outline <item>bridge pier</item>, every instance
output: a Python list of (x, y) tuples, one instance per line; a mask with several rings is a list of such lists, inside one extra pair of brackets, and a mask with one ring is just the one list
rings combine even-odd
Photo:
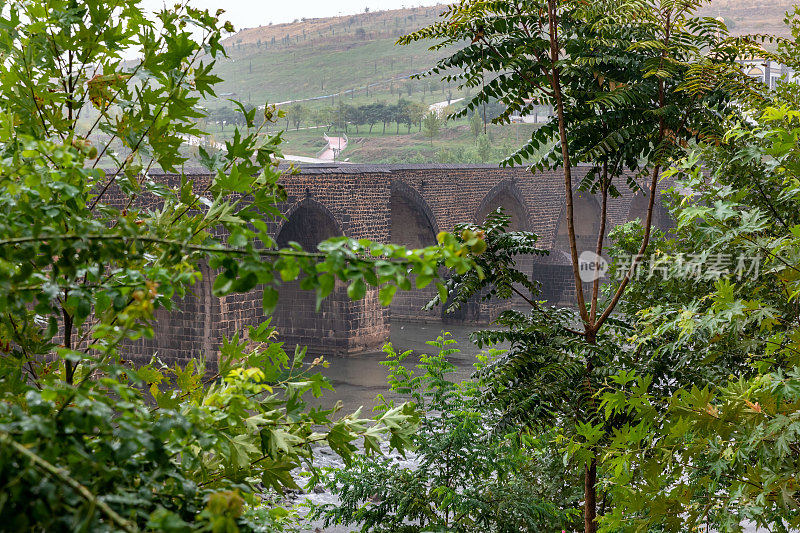
[(316, 296), (314, 292), (301, 289), (299, 281), (295, 281), (284, 285), (279, 291), (279, 305), (274, 315), (273, 323), (278, 332), (278, 339), (284, 341), (288, 350), (293, 350), (295, 346), (307, 346), (309, 355), (346, 355), (369, 351), (379, 351), (388, 339), (390, 331), (389, 312), (379, 302), (377, 289), (369, 289), (363, 299), (354, 302), (348, 297), (346, 284), (338, 281), (331, 295), (322, 302), (318, 311), (316, 307)]

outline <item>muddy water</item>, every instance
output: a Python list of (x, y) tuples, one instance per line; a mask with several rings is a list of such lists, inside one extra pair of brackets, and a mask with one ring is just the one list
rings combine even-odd
[[(341, 400), (344, 407), (344, 412), (352, 411), (360, 406), (364, 407), (364, 415), (368, 415), (372, 407), (376, 404), (375, 399), (378, 394), (387, 395), (388, 386), (386, 381), (389, 370), (379, 362), (387, 360), (384, 352), (370, 352), (344, 357), (326, 357), (331, 366), (321, 372), (331, 380), (336, 392), (326, 391), (321, 403), (329, 405), (334, 401)], [(448, 357), (448, 360), (456, 366), (457, 370), (450, 375), (449, 379), (459, 381), (468, 378), (473, 372), (477, 354), (482, 353), (469, 339), (469, 334), (480, 327), (472, 325), (457, 325), (434, 323), (396, 322), (392, 324), (390, 341), (398, 353), (411, 349), (414, 353), (403, 362), (409, 368), (419, 363), (419, 354), (432, 354), (438, 349), (425, 343), (430, 340), (434, 340), (444, 332), (449, 332), (457, 344), (448, 347), (460, 349), (458, 353)]]

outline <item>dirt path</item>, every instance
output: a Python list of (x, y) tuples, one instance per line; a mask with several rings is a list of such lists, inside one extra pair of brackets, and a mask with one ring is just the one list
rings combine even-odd
[(348, 144), (348, 140), (346, 136), (340, 137), (330, 137), (327, 135), (323, 135), (328, 144), (324, 151), (318, 155), (318, 159), (329, 161), (333, 161), (340, 152), (346, 148)]
[(435, 103), (430, 105), (429, 108), (430, 111), (436, 111), (437, 115), (441, 115), (444, 110), (450, 105), (458, 102), (465, 99), (463, 98), (458, 98), (448, 101), (444, 101)]

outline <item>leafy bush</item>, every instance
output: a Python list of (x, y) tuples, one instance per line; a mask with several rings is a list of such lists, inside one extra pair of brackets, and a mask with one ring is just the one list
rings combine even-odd
[[(136, 370), (117, 364), (103, 365), (100, 379), (87, 378), (74, 387), (59, 379), (43, 381), (38, 388), (30, 386), (24, 397), (7, 397), (0, 404), (0, 483), (4, 496), (0, 511), (0, 518), (12, 531), (36, 528), (70, 531), (83, 527), (93, 531), (150, 529), (160, 531), (187, 531), (191, 529), (252, 530), (256, 525), (245, 510), (290, 488), (298, 488), (291, 471), (302, 464), (311, 469), (311, 445), (324, 442), (349, 461), (356, 449), (351, 441), (362, 436), (368, 452), (378, 450), (378, 439), (389, 431), (393, 445), (408, 443), (417, 418), (408, 404), (382, 414), (379, 425), (351, 414), (332, 419), (338, 409), (308, 408), (303, 398), (308, 391), (318, 398), (329, 385), (317, 371), (322, 361), (303, 366), (301, 351), (291, 360), (273, 339), (274, 330), (264, 326), (249, 331), (249, 342), (232, 342), (225, 345), (218, 375), (208, 375), (202, 362), (193, 361), (184, 367), (167, 367), (156, 362)], [(157, 406), (150, 404), (141, 391), (147, 384)], [(282, 514), (271, 506), (271, 516), (282, 519)], [(5, 375), (0, 385), (18, 376)], [(52, 363), (46, 370), (54, 373), (58, 363)]]
[[(684, 531), (689, 527), (711, 527), (718, 531), (740, 531), (746, 521), (771, 531), (792, 531), (800, 527), (798, 500), (800, 433), (800, 314), (797, 300), (800, 293), (800, 154), (796, 140), (800, 134), (800, 113), (788, 106), (765, 107), (754, 121), (730, 124), (727, 135), (718, 143), (698, 145), (672, 169), (682, 188), (694, 194), (673, 204), (677, 227), (672, 234), (653, 242), (664, 276), (640, 276), (627, 296), (626, 309), (636, 309), (636, 335), (629, 338), (640, 359), (609, 379), (598, 395), (606, 416), (625, 420), (604, 450), (608, 476), (605, 485), (616, 505), (602, 521), (605, 529), (661, 527), (669, 531)], [(702, 269), (694, 272), (691, 262), (700, 262)]]
[[(327, 487), (341, 498), (340, 505), (326, 505), (316, 510), (316, 515), (325, 517), (325, 523), (358, 524), (362, 531), (495, 531), (502, 532), (559, 530), (571, 521), (572, 512), (559, 512), (550, 500), (551, 495), (535, 489), (542, 482), (531, 462), (540, 460), (547, 451), (540, 448), (543, 441), (522, 435), (506, 436), (492, 434), (490, 427), (498, 414), (480, 403), (480, 382), (471, 380), (455, 383), (447, 379), (456, 367), (446, 359), (458, 352), (448, 333), (427, 344), (438, 351), (433, 355), (422, 354), (416, 372), (403, 365), (412, 352), (397, 353), (390, 344), (385, 347), (391, 393), (414, 404), (420, 416), (419, 430), (410, 438), (415, 447), (412, 467), (402, 467), (388, 458), (356, 457), (349, 468), (332, 472), (327, 481)], [(391, 412), (396, 409), (395, 402), (381, 395), (380, 412)]]

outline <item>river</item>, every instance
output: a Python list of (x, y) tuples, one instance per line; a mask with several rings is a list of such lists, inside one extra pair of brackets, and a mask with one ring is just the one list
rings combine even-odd
[[(387, 395), (388, 389), (387, 381), (388, 369), (379, 363), (386, 360), (386, 355), (382, 352), (368, 352), (344, 357), (327, 357), (330, 366), (322, 371), (335, 388), (334, 392), (326, 391), (321, 404), (330, 405), (337, 400), (341, 401), (344, 407), (344, 412), (349, 412), (361, 406), (365, 407), (363, 415), (368, 415), (372, 407), (376, 404), (375, 399), (378, 394)], [(438, 348), (426, 344), (427, 341), (434, 340), (445, 331), (458, 343), (449, 347), (461, 350), (447, 359), (456, 366), (456, 371), (449, 375), (449, 379), (459, 381), (467, 378), (473, 373), (477, 355), (481, 352), (469, 339), (469, 334), (482, 326), (433, 323), (393, 322), (391, 326), (390, 342), (398, 353), (411, 349), (414, 353), (403, 363), (407, 366), (412, 367), (419, 363), (419, 356), (424, 353), (431, 354)]]

